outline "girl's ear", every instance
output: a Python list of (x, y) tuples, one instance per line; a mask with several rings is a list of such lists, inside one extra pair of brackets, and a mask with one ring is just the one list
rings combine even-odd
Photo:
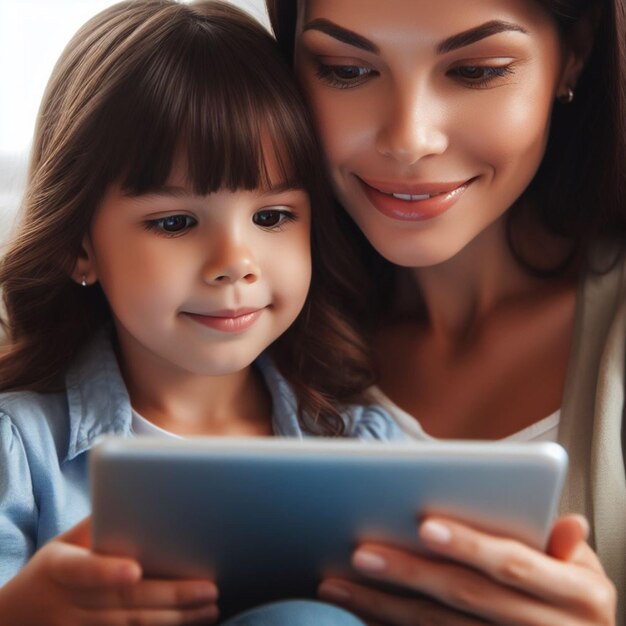
[(77, 283), (83, 286), (93, 285), (98, 279), (96, 270), (95, 257), (89, 235), (85, 235), (81, 247), (79, 254), (77, 256), (74, 267), (71, 273), (72, 279)]
[(569, 30), (565, 38), (564, 45), (566, 50), (564, 66), (557, 90), (557, 97), (564, 102), (570, 102), (581, 74), (585, 66), (594, 44), (597, 28), (600, 22), (602, 8), (596, 3), (590, 8), (583, 15)]

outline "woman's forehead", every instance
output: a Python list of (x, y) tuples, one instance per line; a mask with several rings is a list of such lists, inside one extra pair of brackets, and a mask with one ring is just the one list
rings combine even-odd
[(312, 21), (322, 19), (364, 35), (373, 39), (395, 37), (425, 38), (431, 36), (447, 36), (492, 20), (519, 22), (532, 25), (551, 19), (546, 10), (536, 0), (436, 0), (366, 0), (361, 0), (357, 3), (353, 0), (299, 0), (298, 22), (297, 26), (298, 32), (302, 32)]

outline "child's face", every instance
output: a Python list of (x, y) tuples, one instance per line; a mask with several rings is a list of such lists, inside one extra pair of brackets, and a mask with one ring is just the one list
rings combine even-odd
[(530, 183), (544, 155), (554, 98), (573, 83), (578, 61), (565, 47), (555, 23), (539, 3), (526, 0), (369, 0), (361, 2), (357, 11), (353, 0), (305, 0), (296, 38), (296, 71), (311, 102), (337, 196), (375, 248), (393, 263), (414, 267), (433, 265), (451, 258), (505, 212)]
[(91, 231), (85, 245), (89, 259), (90, 279), (99, 281), (110, 304), (124, 360), (134, 359), (136, 363), (152, 362), (153, 366), (166, 372), (174, 370), (202, 375), (223, 375), (241, 371), (290, 326), (299, 313), (305, 301), (311, 277), (310, 244), (310, 208), (307, 194), (301, 190), (276, 188), (269, 191), (220, 191), (203, 197), (192, 194), (180, 173), (175, 171), (162, 192), (135, 197), (124, 195), (119, 187), (111, 188), (93, 218)]

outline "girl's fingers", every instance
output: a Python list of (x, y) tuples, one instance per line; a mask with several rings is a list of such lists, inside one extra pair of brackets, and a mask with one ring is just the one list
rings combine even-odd
[(139, 625), (146, 626), (175, 626), (206, 625), (214, 623), (220, 614), (215, 605), (198, 608), (175, 610), (149, 610), (90, 612), (86, 618), (86, 623), (92, 626), (135, 626)]
[(388, 626), (413, 626), (437, 624), (445, 624), (451, 626), (474, 626), (483, 625), (488, 623), (478, 618), (463, 614), (424, 598), (411, 598), (396, 596), (349, 581), (341, 579), (325, 579), (318, 589), (319, 596), (324, 600), (338, 604), (365, 618), (368, 624), (384, 624)]
[(141, 578), (142, 573), (139, 564), (130, 559), (93, 554), (88, 549), (59, 541), (52, 541), (40, 551), (40, 558), (45, 558), (50, 577), (54, 581), (69, 588), (88, 589), (126, 585), (137, 583)]
[(103, 590), (83, 591), (77, 599), (83, 608), (98, 609), (115, 609), (119, 608), (130, 609), (175, 609), (201, 607), (217, 602), (218, 592), (216, 585), (210, 581), (204, 580), (160, 580), (146, 579), (132, 585), (126, 585), (113, 589)]
[(87, 548), (91, 546), (91, 517), (87, 517), (64, 533), (56, 537), (55, 541), (67, 543)]

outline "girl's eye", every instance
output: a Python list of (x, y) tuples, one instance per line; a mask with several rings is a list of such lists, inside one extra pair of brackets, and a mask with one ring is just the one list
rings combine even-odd
[(172, 215), (148, 221), (144, 224), (147, 230), (155, 230), (160, 231), (161, 234), (168, 236), (174, 236), (185, 232), (197, 224), (196, 220), (192, 216), (180, 214), (181, 215)]
[(317, 76), (332, 87), (343, 88), (353, 87), (361, 84), (378, 73), (370, 68), (356, 65), (329, 65), (318, 62)]
[(454, 69), (450, 72), (453, 76), (457, 77), (473, 87), (478, 87), (486, 85), (492, 81), (514, 72), (511, 66), (462, 66)]
[(255, 213), (252, 219), (254, 224), (261, 227), (269, 229), (276, 229), (284, 225), (288, 221), (293, 221), (296, 219), (296, 215), (290, 211), (273, 209), (265, 209)]

